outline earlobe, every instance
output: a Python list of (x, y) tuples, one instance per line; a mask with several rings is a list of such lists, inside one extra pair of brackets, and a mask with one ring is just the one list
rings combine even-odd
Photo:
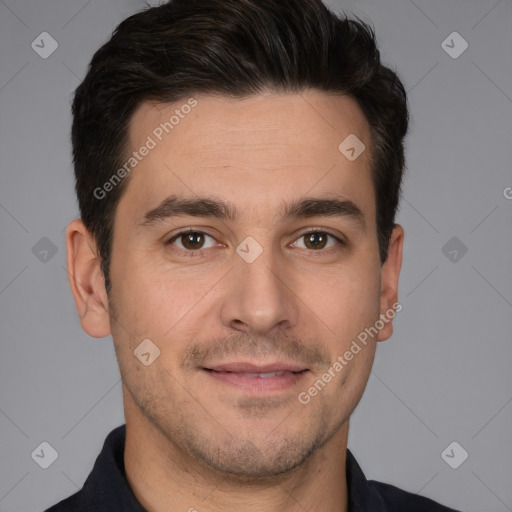
[(402, 260), (403, 251), (404, 231), (400, 225), (395, 224), (390, 239), (387, 259), (381, 267), (381, 284), (380, 307), (380, 318), (384, 326), (380, 331), (377, 338), (378, 341), (383, 341), (391, 337), (393, 330), (393, 319), (401, 307), (398, 302), (398, 286)]
[(100, 260), (94, 239), (83, 223), (81, 219), (74, 219), (68, 226), (66, 232), (67, 264), (69, 282), (83, 330), (93, 337), (98, 338), (110, 335), (110, 318), (108, 308), (108, 297), (106, 292), (104, 279), (101, 271)]

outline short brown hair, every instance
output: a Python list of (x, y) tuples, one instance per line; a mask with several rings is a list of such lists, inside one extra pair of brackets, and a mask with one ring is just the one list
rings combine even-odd
[(97, 241), (108, 292), (110, 287), (109, 270), (115, 210), (127, 182), (128, 176), (101, 200), (93, 192), (108, 180), (125, 161), (129, 121), (136, 108), (145, 100), (172, 102), (200, 93), (219, 93), (236, 99), (268, 91), (296, 93), (310, 89), (349, 95), (357, 101), (370, 124), (372, 140), (372, 177), (375, 189), (380, 262), (386, 261), (389, 242), (399, 201), (403, 173), (405, 166), (403, 140), (409, 127), (406, 92), (396, 73), (381, 63), (373, 29), (359, 18), (353, 19), (333, 13), (319, 0), (172, 0), (162, 5), (146, 9), (124, 20), (115, 30), (110, 40), (95, 53), (86, 76), (75, 92), (73, 107), (72, 142), (77, 196), (82, 220)]

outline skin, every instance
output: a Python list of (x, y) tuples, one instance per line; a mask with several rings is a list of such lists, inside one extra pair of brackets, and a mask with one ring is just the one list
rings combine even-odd
[[(347, 511), (347, 491), (345, 465), (349, 420), (366, 387), (377, 344), (392, 335), (391, 321), (307, 404), (300, 404), (298, 394), (309, 389), (334, 361), (349, 349), (353, 340), (396, 304), (403, 243), (403, 228), (395, 224), (386, 261), (382, 266), (378, 255), (374, 190), (370, 174), (371, 139), (368, 122), (353, 98), (310, 91), (300, 94), (261, 94), (241, 100), (209, 95), (195, 95), (198, 104), (131, 172), (128, 186), (116, 210), (111, 265), (112, 296), (107, 296), (94, 240), (79, 218), (69, 224), (66, 235), (70, 283), (83, 329), (94, 338), (112, 335), (123, 381), (123, 395), (127, 434), (124, 459), (128, 481), (140, 503), (148, 510), (249, 511)], [(247, 361), (262, 363), (293, 360), (309, 370), (285, 389), (270, 391), (244, 390), (215, 378), (203, 368), (226, 362)], [(207, 197), (231, 203), (238, 213), (235, 219), (178, 215), (145, 227), (139, 226), (144, 214), (170, 195), (189, 199)], [(364, 215), (364, 228), (348, 216), (317, 215), (307, 218), (281, 218), (282, 206), (307, 197), (324, 199), (337, 196), (354, 202)], [(139, 148), (157, 125), (168, 119), (186, 101), (169, 104), (143, 103), (130, 120), (129, 151)], [(349, 161), (337, 148), (349, 134), (356, 134), (367, 148), (355, 161)], [(147, 337), (160, 349), (160, 356), (145, 367), (132, 351)], [(207, 234), (203, 248), (191, 252), (176, 233), (189, 227)], [(235, 250), (250, 235), (264, 251), (249, 264)], [(307, 244), (306, 231), (327, 232), (345, 242), (328, 237)]]

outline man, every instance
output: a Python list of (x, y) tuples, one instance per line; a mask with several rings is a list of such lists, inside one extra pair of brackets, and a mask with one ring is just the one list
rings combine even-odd
[(391, 337), (393, 316), (401, 309), (397, 296), (404, 232), (394, 221), (404, 166), (403, 140), (407, 132), (408, 114), (404, 89), (396, 74), (381, 64), (372, 29), (360, 21), (337, 17), (318, 0), (175, 0), (127, 18), (95, 56), (74, 98), (72, 139), (80, 217), (69, 224), (66, 235), (70, 283), (83, 329), (94, 338), (112, 335), (122, 378), (126, 424), (111, 432), (83, 489), (49, 511), (299, 511), (350, 512), (449, 511), (431, 500), (382, 483), (367, 480), (347, 446), (349, 418), (361, 398), (371, 370), (377, 343)]

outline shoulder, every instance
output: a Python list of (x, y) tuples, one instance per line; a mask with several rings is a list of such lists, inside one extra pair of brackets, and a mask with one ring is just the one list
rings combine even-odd
[(392, 485), (372, 480), (368, 481), (369, 487), (381, 497), (388, 508), (394, 512), (409, 512), (413, 510), (416, 512), (459, 512), (454, 509), (444, 506), (428, 498), (412, 493), (406, 491)]
[(79, 491), (74, 494), (54, 505), (44, 511), (45, 512), (92, 512), (92, 509), (84, 504), (82, 497), (83, 491)]

